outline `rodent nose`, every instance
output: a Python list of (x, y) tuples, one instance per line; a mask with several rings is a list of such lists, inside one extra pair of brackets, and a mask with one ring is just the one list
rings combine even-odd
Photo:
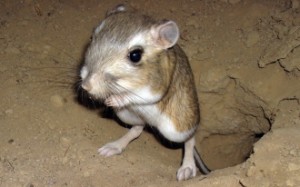
[(85, 90), (89, 92), (90, 90), (91, 92), (92, 87), (89, 81), (84, 81), (83, 83), (82, 81), (81, 87)]

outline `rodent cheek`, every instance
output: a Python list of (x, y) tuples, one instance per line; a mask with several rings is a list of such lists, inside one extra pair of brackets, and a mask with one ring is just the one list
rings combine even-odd
[(123, 78), (124, 79), (120, 79), (116, 82), (117, 84), (118, 85), (119, 85), (123, 88), (127, 90), (133, 91), (132, 90), (136, 88), (137, 88), (137, 87), (133, 81), (132, 80), (128, 80)]

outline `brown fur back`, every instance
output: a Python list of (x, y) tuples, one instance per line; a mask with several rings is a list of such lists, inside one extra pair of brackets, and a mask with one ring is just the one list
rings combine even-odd
[(195, 88), (194, 77), (190, 65), (186, 56), (182, 49), (176, 44), (172, 49), (169, 49), (168, 53), (169, 59), (169, 63), (174, 63), (174, 67), (173, 72), (171, 76), (171, 83), (168, 89), (166, 94), (163, 98), (158, 104), (158, 105), (162, 112), (169, 116), (173, 121), (178, 131), (183, 132), (191, 129), (197, 126), (199, 123), (200, 118), (199, 117), (200, 114), (197, 93)]

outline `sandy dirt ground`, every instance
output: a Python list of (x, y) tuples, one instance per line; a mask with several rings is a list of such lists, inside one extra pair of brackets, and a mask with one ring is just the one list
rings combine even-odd
[[(0, 187), (77, 186), (87, 187), (102, 186), (216, 186), (220, 187), (287, 186), (300, 186), (300, 16), (300, 0), (294, 0), (178, 0), (174, 1), (160, 0), (131, 0), (125, 1), (109, 0), (46, 0), (1, 0), (0, 5)], [(111, 114), (107, 110), (93, 102), (82, 101), (83, 95), (75, 91), (73, 87), (77, 80), (78, 68), (83, 60), (83, 56), (93, 30), (104, 16), (105, 12), (119, 3), (123, 3), (158, 19), (168, 18), (177, 22), (180, 28), (181, 34), (179, 43), (188, 55), (195, 75), (201, 110), (201, 125), (197, 133), (197, 147), (200, 151), (204, 160), (213, 172), (204, 177), (199, 171), (196, 178), (182, 182), (176, 182), (176, 172), (180, 165), (182, 154), (181, 145), (175, 146), (166, 143), (150, 131), (146, 131), (120, 155), (109, 158), (103, 158), (97, 154), (97, 149), (104, 144), (121, 136), (129, 130), (108, 117), (103, 117), (103, 113)]]

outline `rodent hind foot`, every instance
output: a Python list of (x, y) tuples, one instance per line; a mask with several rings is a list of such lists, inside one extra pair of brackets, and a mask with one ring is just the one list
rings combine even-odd
[(178, 169), (177, 174), (177, 180), (180, 181), (187, 180), (196, 176), (196, 166), (182, 166)]
[(109, 157), (115, 155), (121, 154), (122, 150), (122, 148), (118, 145), (117, 144), (112, 142), (113, 143), (109, 143), (98, 149), (98, 153), (103, 156), (105, 157)]

